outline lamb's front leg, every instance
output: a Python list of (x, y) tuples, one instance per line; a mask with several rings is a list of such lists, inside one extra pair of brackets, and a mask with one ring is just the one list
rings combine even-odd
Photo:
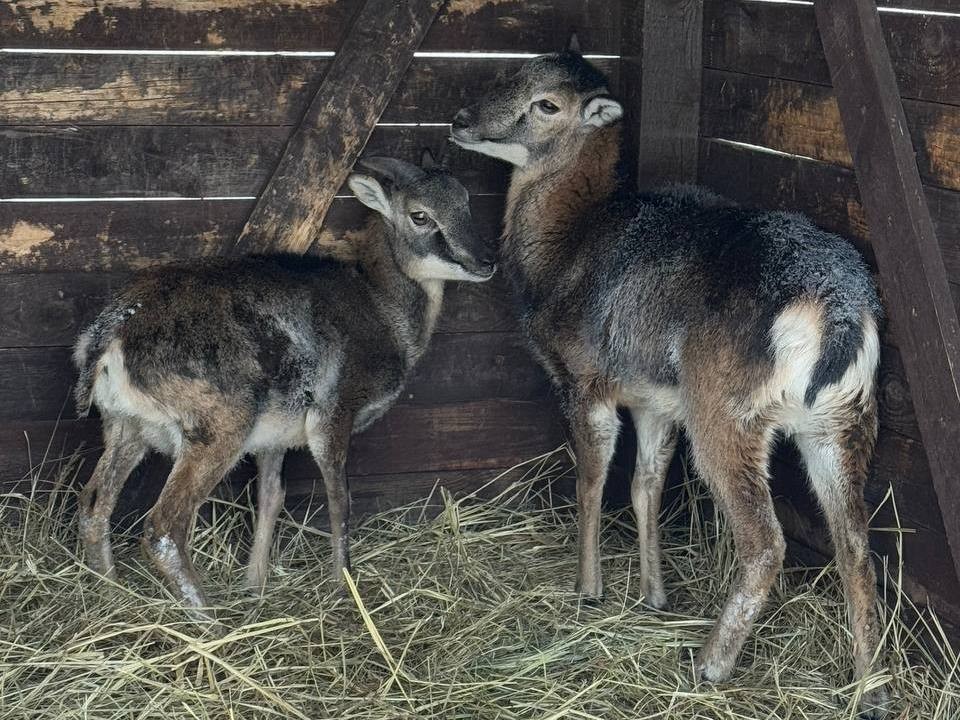
[(641, 586), (646, 602), (654, 608), (663, 609), (667, 604), (662, 577), (662, 565), (659, 538), (659, 514), (663, 485), (677, 444), (677, 433), (675, 425), (643, 407), (632, 407), (631, 412), (636, 431), (637, 451), (635, 468), (631, 486), (631, 497), (637, 523)]
[(577, 489), (578, 517), (578, 548), (579, 552), (577, 589), (585, 599), (598, 600), (602, 597), (603, 588), (600, 561), (599, 539), (602, 495), (608, 468), (613, 457), (620, 424), (615, 405), (587, 391), (578, 391), (571, 394), (566, 404), (574, 441), (578, 472)]
[(308, 416), (308, 444), (315, 461), (320, 468), (326, 490), (333, 557), (333, 578), (342, 583), (344, 569), (350, 570), (349, 547), (350, 494), (345, 468), (347, 454), (353, 423), (352, 415), (339, 413), (332, 417), (323, 417), (321, 413), (312, 411)]

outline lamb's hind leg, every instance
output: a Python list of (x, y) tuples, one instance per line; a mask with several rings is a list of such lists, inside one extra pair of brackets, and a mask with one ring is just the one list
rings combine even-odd
[(631, 495), (638, 531), (641, 587), (648, 604), (658, 609), (666, 607), (666, 595), (663, 587), (659, 538), (659, 514), (662, 491), (667, 471), (676, 446), (677, 434), (674, 424), (640, 408), (631, 408), (637, 439), (637, 458), (631, 488)]
[(129, 476), (143, 458), (147, 450), (134, 424), (130, 420), (104, 418), (104, 451), (92, 475), (80, 493), (78, 510), (79, 532), (84, 548), (87, 564), (95, 571), (111, 579), (116, 579), (116, 574), (110, 538), (110, 519), (121, 491)]
[[(863, 493), (876, 436), (877, 420), (875, 402), (871, 399), (865, 403), (842, 409), (836, 413), (838, 417), (817, 423), (823, 428), (798, 434), (795, 439), (803, 457), (815, 493), (825, 514), (834, 544), (838, 568), (843, 582), (852, 639), (856, 679), (861, 678), (869, 672), (880, 642), (875, 571), (870, 556), (867, 536), (868, 516)], [(885, 691), (881, 687), (864, 695), (862, 705), (866, 717), (878, 717), (887, 699)]]
[(245, 577), (245, 583), (248, 589), (258, 591), (264, 586), (269, 569), (270, 553), (276, 520), (283, 506), (284, 496), (281, 474), (284, 456), (284, 451), (266, 452), (257, 455), (256, 460), (258, 469), (256, 518), (253, 543)]
[[(189, 539), (199, 508), (213, 489), (236, 462), (239, 456), (239, 443), (220, 440), (207, 444), (196, 444), (187, 446), (176, 461), (158, 500), (145, 519), (143, 541), (145, 552), (173, 590), (179, 595), (183, 603), (195, 610), (209, 605), (189, 553)], [(210, 619), (206, 612), (198, 611), (193, 614), (199, 619)]]
[(697, 667), (703, 677), (713, 682), (727, 679), (782, 566), (785, 550), (785, 541), (775, 513), (768, 485), (767, 467), (772, 433), (763, 428), (744, 428), (740, 423), (703, 412), (689, 429), (696, 463), (712, 490), (731, 527), (740, 568), (720, 615), (698, 656)]

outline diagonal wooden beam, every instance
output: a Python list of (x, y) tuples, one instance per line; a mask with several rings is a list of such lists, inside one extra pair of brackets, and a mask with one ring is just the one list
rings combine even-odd
[(236, 242), (235, 252), (285, 251), (303, 253), (308, 250), (338, 190), (342, 185), (402, 78), (444, 0), (368, 0), (361, 9), (302, 120), (287, 142), (280, 160)]
[(875, 3), (871, 0), (815, 0), (815, 12), (858, 181), (887, 308), (900, 349), (955, 566), (960, 577), (960, 337), (960, 326), (950, 293), (944, 265), (922, 187), (898, 89)]

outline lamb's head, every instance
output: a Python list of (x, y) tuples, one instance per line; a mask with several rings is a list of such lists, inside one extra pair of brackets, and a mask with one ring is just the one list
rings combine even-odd
[(391, 229), (390, 235), (394, 256), (407, 275), (418, 281), (439, 280), (454, 280), (481, 282), (490, 279), (495, 271), (495, 249), (493, 243), (477, 234), (471, 215), (468, 192), (465, 187), (448, 172), (434, 165), (429, 153), (425, 153), (425, 161), (422, 167), (394, 158), (372, 157), (361, 160), (358, 164), (372, 174), (353, 173), (348, 180), (349, 186), (361, 202), (381, 214)]
[(554, 159), (575, 157), (587, 136), (599, 129), (616, 123), (623, 116), (622, 106), (608, 94), (606, 76), (575, 51), (568, 50), (564, 52), (540, 56), (527, 62), (511, 77), (493, 89), (477, 103), (458, 112), (452, 123), (452, 140), (462, 147), (507, 161), (518, 167), (525, 167)]

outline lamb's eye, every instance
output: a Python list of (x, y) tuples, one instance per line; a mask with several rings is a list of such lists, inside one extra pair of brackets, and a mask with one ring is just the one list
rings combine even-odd
[(555, 104), (548, 100), (543, 99), (535, 103), (536, 107), (542, 112), (549, 115), (555, 114), (559, 111), (559, 107)]
[(421, 211), (416, 211), (409, 214), (412, 221), (415, 225), (421, 226), (425, 225), (430, 221), (429, 217), (425, 212)]

